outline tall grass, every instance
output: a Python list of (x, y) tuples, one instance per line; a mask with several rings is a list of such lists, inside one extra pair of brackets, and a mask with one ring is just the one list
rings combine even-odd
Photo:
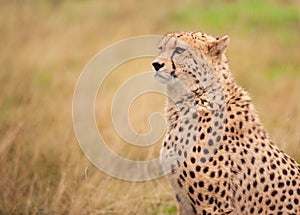
[[(85, 1), (0, 1), (0, 60), (1, 64), (0, 85), (0, 214), (176, 214), (174, 195), (170, 186), (165, 178), (142, 183), (121, 181), (107, 176), (92, 165), (85, 157), (79, 147), (73, 131), (71, 112), (73, 91), (77, 80), (84, 66), (95, 53), (111, 43), (130, 36), (149, 34), (163, 34), (170, 31), (189, 30), (196, 31), (200, 30), (216, 35), (227, 34), (231, 35), (231, 45), (228, 50), (228, 56), (233, 73), (240, 84), (250, 91), (263, 122), (275, 142), (290, 155), (300, 161), (300, 109), (299, 96), (300, 72), (299, 49), (300, 44), (299, 15), (298, 10), (293, 2), (259, 1), (235, 1), (211, 3), (207, 1), (182, 3), (178, 1)], [(134, 61), (117, 69), (112, 77), (115, 86), (108, 81), (105, 87), (100, 89), (97, 99), (97, 122), (106, 123), (100, 130), (113, 149), (122, 155), (134, 159), (146, 159), (158, 156), (159, 143), (149, 149), (127, 148), (117, 136), (111, 123), (110, 112), (111, 99), (119, 84), (132, 75), (150, 68), (151, 59), (144, 59), (137, 65)], [(163, 97), (156, 95), (147, 95), (133, 105), (130, 116), (133, 127), (143, 133), (148, 131), (148, 116), (153, 111), (163, 111)]]

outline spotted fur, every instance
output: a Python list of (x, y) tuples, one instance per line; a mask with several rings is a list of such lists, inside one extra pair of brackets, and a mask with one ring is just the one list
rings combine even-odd
[(246, 91), (233, 80), (225, 54), (225, 50), (229, 44), (229, 36), (215, 38), (204, 33), (194, 32), (180, 32), (166, 35), (159, 46), (161, 53), (153, 63), (155, 77), (167, 86), (168, 98), (166, 104), (167, 131), (161, 151), (161, 162), (175, 191), (175, 195), (179, 205), (179, 215), (198, 214), (300, 214), (300, 167), (297, 163), (274, 144), (260, 122), (250, 98)]

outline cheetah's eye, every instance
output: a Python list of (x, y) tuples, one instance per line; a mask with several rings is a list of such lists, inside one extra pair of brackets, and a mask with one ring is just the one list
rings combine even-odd
[(180, 54), (184, 52), (186, 50), (184, 48), (180, 47), (176, 47), (174, 53)]
[(161, 50), (162, 50), (162, 46), (159, 46), (158, 49)]

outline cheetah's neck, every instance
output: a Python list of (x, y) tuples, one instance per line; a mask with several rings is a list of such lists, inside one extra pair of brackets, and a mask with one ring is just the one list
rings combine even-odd
[[(210, 112), (209, 103), (210, 103), (209, 98), (206, 91), (204, 91), (200, 88), (197, 90), (193, 90), (187, 91), (178, 85), (167, 85), (167, 93), (169, 96), (167, 100), (165, 109), (168, 128), (170, 130), (177, 124), (181, 123), (180, 118), (180, 108), (178, 104), (182, 106), (184, 102), (188, 100), (187, 98), (191, 98), (185, 106), (192, 106), (197, 109), (200, 115), (204, 115)], [(218, 71), (219, 80), (223, 88), (224, 101), (227, 114), (230, 114), (228, 109), (232, 109), (235, 107), (243, 107), (249, 115), (249, 127), (254, 124), (264, 130), (261, 124), (251, 99), (247, 92), (240, 86), (234, 80), (231, 75), (228, 64), (217, 64), (215, 67), (215, 71)]]

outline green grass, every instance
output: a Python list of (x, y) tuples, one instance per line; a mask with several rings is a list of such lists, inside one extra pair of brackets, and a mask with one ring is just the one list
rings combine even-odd
[(280, 63), (281, 62), (276, 61), (271, 64), (265, 74), (266, 74), (266, 77), (271, 81), (279, 81), (283, 78), (288, 76), (293, 77), (298, 76), (300, 75), (299, 71), (297, 67), (292, 65)]
[(176, 206), (172, 206), (170, 207), (165, 209), (164, 212), (166, 214), (176, 214), (177, 212), (177, 207)]
[(245, 0), (243, 1), (233, 1), (229, 3), (225, 1), (202, 2), (187, 4), (179, 8), (171, 14), (171, 18), (175, 21), (183, 25), (197, 24), (200, 26), (212, 26), (215, 28), (227, 29), (226, 28), (238, 27), (244, 30), (248, 30), (250, 28), (255, 28), (259, 27), (264, 28), (269, 28), (291, 27), (299, 25), (299, 9), (294, 5), (286, 4), (268, 0), (264, 1), (258, 0)]
[[(0, 6), (0, 61), (2, 69), (0, 75), (0, 214), (177, 214), (176, 203), (172, 188), (165, 178), (141, 183), (128, 182), (115, 179), (106, 175), (93, 166), (85, 157), (80, 149), (73, 130), (71, 113), (73, 92), (77, 80), (86, 63), (100, 50), (114, 42), (132, 36), (150, 34), (165, 34), (166, 32), (187, 30), (194, 31), (202, 30), (215, 36), (227, 34), (232, 38), (227, 52), (232, 72), (239, 83), (250, 92), (262, 121), (276, 144), (299, 161), (300, 157), (300, 112), (299, 97), (300, 75), (299, 46), (300, 48), (299, 15), (296, 2), (247, 0), (243, 1), (192, 1), (188, 3), (170, 0), (164, 1), (66, 1), (51, 1), (1, 1)], [(158, 154), (160, 143), (148, 149), (141, 150), (137, 147), (128, 147), (123, 151), (125, 143), (116, 136), (110, 117), (110, 104), (116, 90), (121, 83), (133, 75), (150, 68), (151, 58), (136, 62), (132, 61), (119, 67), (100, 91), (96, 106), (96, 121), (104, 124), (100, 129), (113, 150), (130, 158), (152, 158)], [(133, 127), (145, 132), (149, 130), (148, 117), (154, 111), (162, 111), (164, 107), (163, 99), (154, 94), (140, 99), (133, 105), (130, 117)]]

